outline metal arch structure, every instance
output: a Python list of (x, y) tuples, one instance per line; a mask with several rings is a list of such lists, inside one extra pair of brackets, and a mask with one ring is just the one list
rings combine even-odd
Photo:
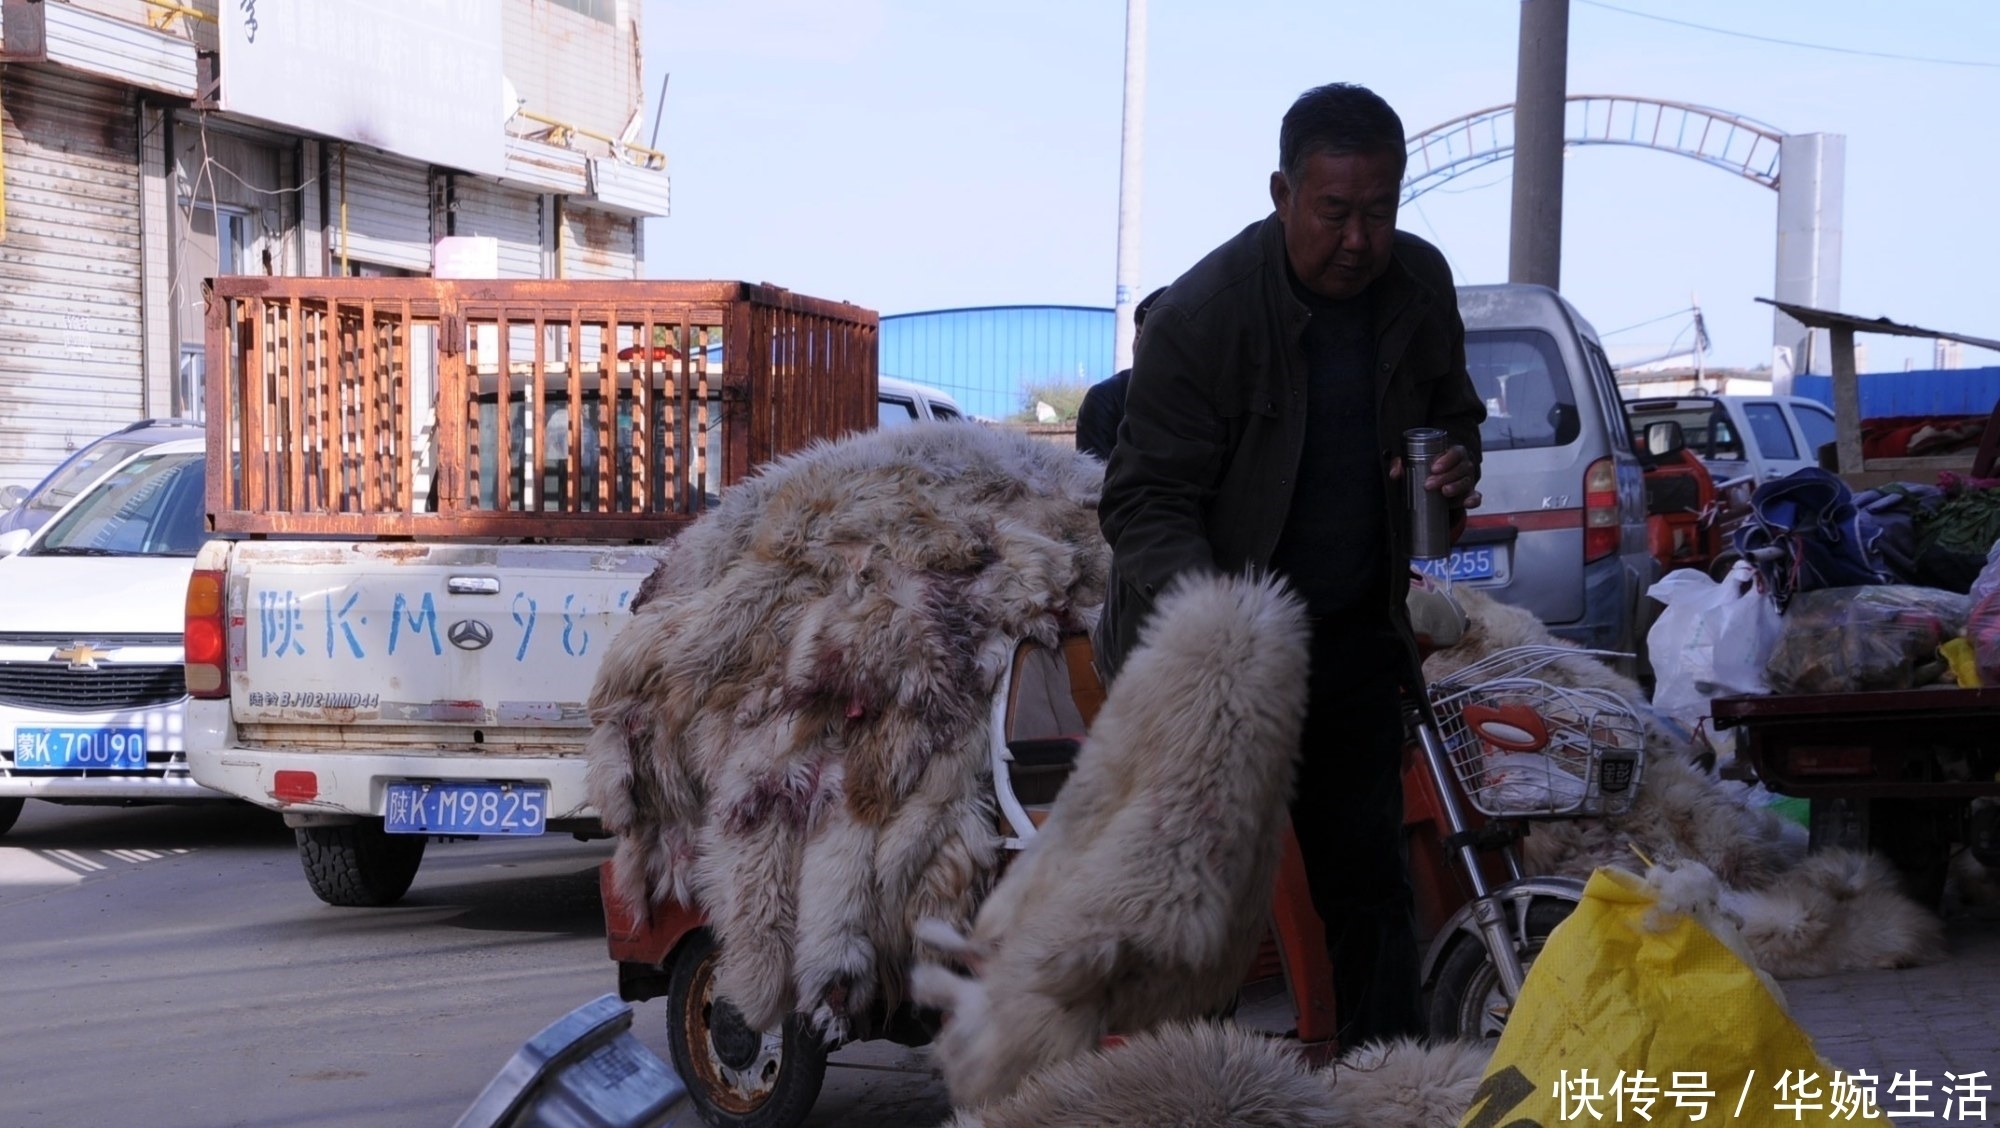
[[(1754, 119), (1688, 103), (1612, 95), (1570, 95), (1566, 100), (1565, 143), (1574, 145), (1607, 144), (1650, 148), (1694, 158), (1772, 189), (1778, 188), (1783, 131)], [(1480, 110), (1435, 126), (1408, 140), (1406, 171), (1402, 185), (1402, 203), (1407, 205), (1425, 192), (1513, 154), (1514, 107), (1511, 103)]]
[[(1613, 95), (1571, 95), (1566, 98), (1565, 145), (1609, 144), (1648, 148), (1690, 157), (1778, 192), (1775, 294), (1779, 301), (1820, 309), (1839, 308), (1845, 136), (1830, 133), (1790, 134), (1748, 117), (1689, 103)], [(1409, 140), (1401, 200), (1406, 206), (1433, 188), (1510, 156), (1514, 150), (1514, 106), (1507, 103), (1438, 124)], [(1810, 330), (1780, 309), (1773, 312), (1773, 390), (1788, 393), (1793, 373), (1823, 370), (1831, 359), (1825, 331)]]

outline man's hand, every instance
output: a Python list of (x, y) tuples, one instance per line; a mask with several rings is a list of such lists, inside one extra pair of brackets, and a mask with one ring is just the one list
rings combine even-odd
[[(1473, 488), (1477, 477), (1476, 466), (1462, 446), (1453, 445), (1432, 461), (1424, 485), (1427, 490), (1436, 490), (1463, 509), (1476, 509), (1482, 501), (1481, 495)], [(1400, 481), (1403, 473), (1403, 459), (1399, 456), (1392, 461), (1389, 474), (1392, 481)]]

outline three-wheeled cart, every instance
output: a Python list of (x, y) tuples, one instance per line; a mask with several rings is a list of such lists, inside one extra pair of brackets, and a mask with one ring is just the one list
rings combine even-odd
[(2000, 865), (2000, 806), (1974, 812), (1975, 798), (2000, 795), (2000, 687), (1721, 697), (1711, 703), (1716, 728), (1743, 730), (1737, 751), (1771, 792), (1809, 799), (1812, 844), (1869, 849), (1884, 854), (1904, 873), (1913, 895), (1934, 906), (1941, 895), (1953, 850), (1966, 846), (1987, 865)]

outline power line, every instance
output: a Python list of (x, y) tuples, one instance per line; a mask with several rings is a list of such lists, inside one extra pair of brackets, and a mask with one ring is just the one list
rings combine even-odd
[(1894, 60), (2000, 70), (2000, 62), (1942, 58), (1865, 50), (1777, 38), (1690, 22), (1623, 7), (1597, 0), (1579, 0), (1583, 4), (1636, 17), (1722, 35), (1785, 46), (1836, 53)]
[(1600, 338), (1616, 335), (1681, 316), (1691, 312), (1698, 312), (1692, 307), (1685, 307), (1660, 316), (1615, 330), (1599, 334)]

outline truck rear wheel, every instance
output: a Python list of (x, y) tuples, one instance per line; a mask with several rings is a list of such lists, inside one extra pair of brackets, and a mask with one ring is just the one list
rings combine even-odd
[(22, 812), (25, 800), (21, 798), (0, 799), (0, 835), (7, 833), (13, 826)]
[(344, 907), (369, 907), (393, 904), (407, 892), (420, 866), (427, 839), (422, 835), (388, 834), (378, 819), (349, 825), (304, 827), (295, 831), (302, 866), (313, 892), (327, 904)]

